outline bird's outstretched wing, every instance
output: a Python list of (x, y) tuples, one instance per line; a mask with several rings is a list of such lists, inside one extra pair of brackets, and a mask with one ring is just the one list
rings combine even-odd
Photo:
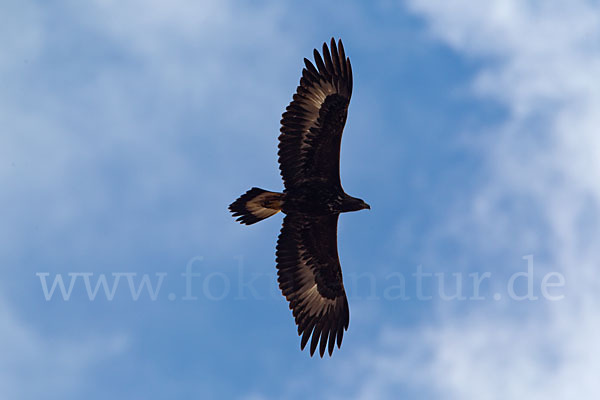
[(323, 57), (315, 48), (314, 53), (316, 67), (306, 58), (301, 80), (293, 99), (282, 116), (279, 140), (279, 159), (281, 175), (288, 190), (307, 181), (318, 180), (341, 187), (339, 172), (340, 146), (343, 129), (347, 118), (347, 112), (352, 91), (352, 73), (350, 61), (345, 55), (341, 40), (337, 43), (331, 38), (331, 53), (325, 42), (323, 46)]
[(290, 214), (285, 217), (277, 245), (277, 263), (279, 287), (288, 301), (297, 325), (299, 335), (302, 335), (301, 350), (305, 347), (311, 335), (310, 354), (313, 355), (320, 340), (320, 352), (321, 358), (327, 348), (331, 356), (335, 342), (340, 348), (344, 331), (349, 327), (349, 312), (337, 250), (337, 230), (338, 214), (316, 217), (312, 217), (295, 214)]

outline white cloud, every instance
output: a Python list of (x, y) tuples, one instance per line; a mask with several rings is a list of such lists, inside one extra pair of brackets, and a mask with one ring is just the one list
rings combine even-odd
[[(600, 327), (600, 280), (598, 272), (600, 253), (596, 240), (600, 211), (600, 139), (598, 135), (600, 96), (598, 81), (600, 74), (600, 7), (595, 2), (546, 2), (497, 0), (488, 2), (415, 0), (409, 3), (412, 10), (427, 19), (433, 36), (467, 56), (484, 62), (472, 86), (475, 95), (500, 102), (508, 111), (508, 119), (500, 126), (490, 127), (493, 133), (477, 151), (483, 151), (489, 175), (464, 212), (449, 219), (445, 233), (463, 238), (463, 250), (481, 249), (477, 257), (528, 243), (531, 248), (544, 254), (543, 269), (563, 272), (567, 282), (566, 299), (559, 302), (543, 302), (533, 306), (497, 304), (469, 305), (469, 314), (449, 313), (434, 327), (427, 327), (410, 334), (394, 332), (384, 334), (379, 346), (359, 370), (358, 398), (392, 398), (397, 384), (419, 389), (433, 397), (453, 399), (595, 399), (600, 389), (597, 372), (600, 368), (600, 346), (596, 338)], [(414, 343), (419, 357), (406, 357), (406, 343)]]
[(496, 275), (506, 277), (522, 267), (516, 263), (514, 267), (482, 264), (481, 260), (494, 260), (498, 254), (511, 254), (526, 249), (536, 254), (536, 271), (558, 271), (566, 277), (565, 299), (557, 302), (543, 300), (530, 304), (515, 302), (470, 302), (454, 308), (440, 303), (437, 321), (428, 325), (406, 328), (388, 327), (382, 331), (375, 344), (337, 357), (347, 357), (348, 368), (329, 373), (333, 384), (325, 391), (331, 399), (341, 392), (355, 399), (411, 398), (476, 399), (596, 399), (600, 388), (597, 372), (600, 368), (600, 345), (596, 337), (600, 329), (600, 287), (598, 233), (600, 221), (600, 138), (598, 134), (600, 102), (600, 7), (597, 2), (585, 2), (497, 0), (481, 2), (466, 0), (443, 1), (413, 0), (408, 3), (411, 10), (426, 20), (433, 38), (442, 41), (464, 56), (481, 61), (471, 88), (473, 95), (496, 102), (506, 109), (507, 120), (489, 127), (485, 135), (474, 132), (466, 134), (467, 145), (482, 155), (485, 178), (474, 192), (468, 192), (437, 234), (428, 252), (435, 254), (440, 238), (450, 238), (459, 243), (463, 262), (474, 268), (493, 268)]
[(67, 398), (77, 393), (84, 387), (86, 374), (90, 368), (105, 360), (120, 356), (128, 348), (128, 338), (123, 335), (113, 335), (107, 338), (93, 336), (73, 342), (54, 338), (45, 338), (35, 332), (33, 328), (19, 318), (1, 300), (0, 305), (0, 354), (0, 393), (6, 398), (16, 399), (57, 398)]
[[(490, 175), (465, 212), (449, 219), (445, 233), (464, 238), (464, 248), (493, 252), (525, 242), (550, 252), (543, 267), (565, 273), (570, 290), (563, 302), (542, 305), (519, 317), (500, 309), (490, 312), (488, 303), (464, 316), (453, 315), (434, 326), (407, 332), (392, 328), (383, 332), (376, 346), (359, 351), (349, 370), (331, 374), (333, 387), (352, 388), (356, 398), (393, 398), (399, 388), (413, 387), (443, 398), (471, 399), (541, 398), (593, 398), (599, 388), (594, 372), (600, 369), (600, 348), (595, 339), (600, 328), (597, 262), (600, 256), (595, 240), (600, 208), (600, 140), (598, 136), (600, 96), (596, 78), (600, 75), (600, 10), (593, 2), (491, 0), (486, 2), (413, 0), (410, 7), (428, 20), (433, 35), (466, 56), (485, 60), (473, 85), (474, 94), (498, 101), (508, 110), (509, 118), (502, 126), (494, 126), (484, 149)], [(269, 128), (276, 132), (281, 101), (272, 99), (280, 90), (272, 78), (291, 70), (296, 80), (297, 69), (283, 63), (295, 44), (280, 30), (280, 9), (275, 5), (251, 11), (229, 1), (200, 2), (180, 0), (168, 4), (158, 1), (102, 1), (71, 6), (68, 17), (84, 26), (75, 34), (89, 34), (112, 51), (88, 60), (74, 35), (55, 28), (36, 2), (21, 2), (0, 17), (4, 53), (0, 55), (0, 72), (27, 71), (24, 65), (68, 46), (71, 62), (57, 63), (63, 67), (86, 63), (90, 75), (78, 75), (59, 93), (29, 83), (25, 74), (5, 84), (0, 94), (0, 122), (9, 135), (0, 135), (0, 159), (15, 162), (0, 166), (0, 181), (6, 194), (1, 200), (4, 211), (0, 240), (8, 253), (29, 250), (23, 221), (37, 221), (51, 233), (90, 215), (101, 215), (121, 200), (135, 202), (133, 209), (152, 207), (180, 182), (197, 182), (199, 169), (205, 171), (199, 184), (212, 190), (198, 193), (212, 198), (223, 194), (210, 159), (199, 163), (186, 153), (186, 134), (171, 125), (169, 102), (182, 99), (206, 118), (198, 121), (198, 132), (210, 141), (214, 163), (231, 157), (233, 136), (244, 150), (266, 148), (275, 138), (264, 134), (264, 120), (274, 121)], [(2, 355), (0, 391), (23, 398), (26, 383), (40, 378), (56, 365), (47, 361), (66, 354), (49, 378), (66, 393), (73, 389), (61, 377), (85, 372), (85, 367), (103, 358), (111, 342), (101, 342), (98, 352), (87, 352), (95, 343), (62, 343), (57, 350), (47, 350), (48, 343), (14, 315), (14, 310), (0, 309)], [(131, 186), (123, 199), (107, 191), (111, 186), (104, 172), (116, 161)], [(242, 120), (251, 122), (244, 135), (220, 136)], [(130, 69), (114, 68), (107, 57), (128, 57)], [(537, 215), (547, 230), (528, 225), (529, 212)], [(131, 231), (125, 230), (113, 241), (126, 243)], [(21, 359), (22, 372), (14, 372), (9, 365)], [(223, 128), (216, 133), (203, 131), (206, 125)], [(193, 233), (202, 234), (209, 221), (197, 221), (202, 227)], [(195, 237), (199, 243), (212, 243), (210, 238)], [(250, 176), (250, 171), (223, 172)]]
[[(281, 30), (278, 4), (250, 8), (228, 1), (179, 1), (128, 1), (64, 2), (51, 6), (32, 1), (4, 2), (0, 6), (0, 40), (4, 50), (0, 56), (0, 73), (4, 77), (0, 94), (0, 184), (2, 191), (0, 198), (0, 260), (5, 279), (0, 288), (0, 298), (22, 289), (8, 286), (17, 274), (20, 282), (35, 278), (32, 269), (51, 267), (21, 260), (25, 258), (64, 262), (55, 268), (95, 268), (76, 264), (85, 260), (139, 258), (141, 242), (145, 251), (159, 243), (163, 250), (191, 243), (213, 250), (225, 244), (211, 228), (220, 215), (206, 208), (207, 203), (227, 214), (228, 186), (234, 186), (256, 165), (240, 171), (228, 158), (242, 158), (253, 149), (266, 149), (276, 138), (279, 117), (273, 118), (272, 107), (280, 108), (278, 81), (288, 53), (296, 46)], [(32, 295), (15, 298), (11, 306), (0, 306), (0, 392), (7, 398), (39, 398), (53, 392), (57, 398), (79, 393), (94, 364), (117, 355), (125, 348), (121, 337), (102, 339), (87, 336), (85, 326), (81, 327), (82, 340), (60, 331), (54, 339), (45, 337), (34, 315), (19, 315), (20, 302), (32, 301)], [(166, 216), (164, 203), (190, 207), (183, 212), (173, 205)], [(265, 135), (266, 120), (271, 120), (272, 135)]]
[[(123, 243), (165, 231), (166, 246), (176, 247), (192, 241), (217, 248), (223, 244), (205, 227), (214, 226), (222, 214), (206, 211), (207, 205), (222, 204), (223, 216), (231, 197), (248, 188), (237, 185), (264, 164), (276, 179), (279, 175), (273, 168), (281, 104), (289, 100), (289, 89), (282, 93), (279, 83), (287, 62), (299, 61), (285, 55), (294, 52), (295, 44), (281, 29), (282, 11), (277, 3), (248, 8), (228, 1), (178, 1), (167, 4), (159, 1), (104, 1), (61, 4), (62, 8), (54, 10), (34, 2), (21, 2), (7, 9), (2, 18), (3, 38), (17, 38), (0, 57), (0, 67), (13, 73), (0, 92), (0, 123), (7, 134), (0, 136), (0, 182), (7, 193), (0, 201), (4, 210), (10, 210), (0, 231), (3, 245), (13, 253), (32, 242), (24, 228), (35, 224), (48, 238), (58, 238), (57, 233), (79, 231), (73, 238), (74, 250), (107, 240), (94, 226), (94, 220), (112, 224), (110, 241)], [(154, 226), (139, 230), (139, 213), (156, 213), (165, 203), (179, 201), (190, 206), (180, 215), (168, 215), (165, 220), (141, 218)], [(228, 160), (244, 158), (250, 151), (257, 155), (256, 162), (241, 170)], [(50, 240), (47, 247), (57, 248)], [(270, 159), (259, 156), (268, 152)]]

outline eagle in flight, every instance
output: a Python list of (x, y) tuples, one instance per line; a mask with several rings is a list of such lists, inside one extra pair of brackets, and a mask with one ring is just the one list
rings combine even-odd
[(343, 335), (349, 324), (349, 311), (337, 249), (337, 224), (340, 213), (371, 208), (363, 200), (349, 196), (342, 188), (339, 171), (341, 138), (347, 115), (353, 84), (350, 60), (346, 57), (341, 40), (336, 44), (332, 37), (330, 48), (324, 42), (322, 55), (314, 49), (315, 65), (305, 58), (299, 86), (282, 116), (279, 140), (279, 165), (285, 188), (282, 194), (253, 187), (228, 207), (240, 223), (251, 225), (282, 211), (285, 215), (277, 244), (276, 255), (279, 287), (288, 302), (301, 336), (301, 350), (311, 338), (310, 353), (312, 357), (318, 345), (321, 358), (327, 349), (331, 357), (335, 343), (340, 347)]

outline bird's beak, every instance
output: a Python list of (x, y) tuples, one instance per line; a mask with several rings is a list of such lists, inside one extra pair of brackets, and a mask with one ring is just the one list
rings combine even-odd
[(370, 210), (371, 208), (369, 204), (365, 203), (366, 208), (365, 206), (365, 208)]

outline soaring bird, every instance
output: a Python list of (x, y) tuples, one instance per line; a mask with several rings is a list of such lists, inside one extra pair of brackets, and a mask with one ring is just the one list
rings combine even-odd
[(346, 56), (341, 40), (336, 43), (332, 37), (329, 50), (327, 43), (323, 43), (322, 56), (315, 48), (314, 57), (315, 65), (305, 57), (300, 84), (282, 116), (278, 150), (280, 171), (285, 188), (282, 194), (253, 187), (231, 204), (229, 209), (240, 223), (251, 225), (282, 211), (285, 215), (277, 244), (276, 255), (279, 287), (287, 300), (297, 325), (303, 351), (310, 338), (310, 356), (314, 354), (318, 345), (321, 358), (327, 349), (331, 357), (335, 343), (340, 348), (344, 331), (349, 327), (349, 311), (337, 249), (337, 224), (340, 213), (371, 208), (364, 200), (347, 195), (341, 185), (339, 169), (341, 137), (346, 120), (353, 84), (350, 60)]

